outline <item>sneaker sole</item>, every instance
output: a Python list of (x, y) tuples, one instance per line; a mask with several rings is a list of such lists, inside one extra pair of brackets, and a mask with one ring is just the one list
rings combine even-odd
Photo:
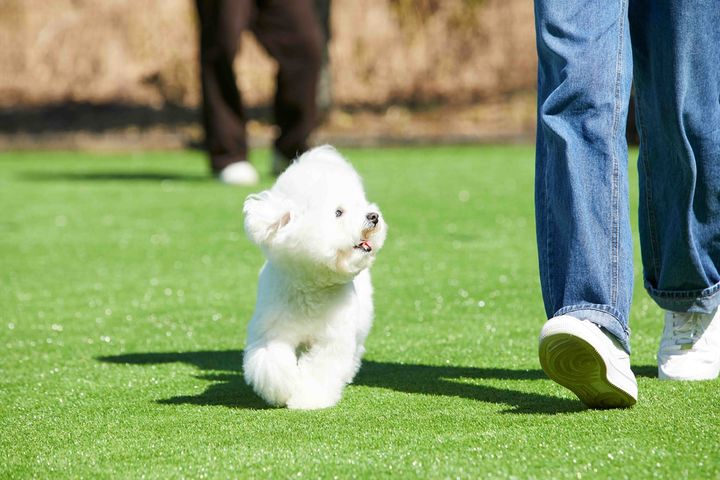
[(658, 368), (658, 379), (665, 381), (687, 381), (691, 382), (696, 381), (709, 381), (717, 379), (720, 374), (712, 372), (714, 373), (696, 375), (692, 376), (690, 375), (671, 375), (664, 372), (660, 365)]
[(563, 333), (549, 335), (541, 340), (539, 348), (539, 355), (541, 366), (545, 372), (552, 380), (570, 390), (585, 404), (589, 407), (603, 409), (629, 407), (636, 403), (636, 398), (610, 382), (607, 375), (607, 366), (601, 356), (590, 343), (574, 335)]

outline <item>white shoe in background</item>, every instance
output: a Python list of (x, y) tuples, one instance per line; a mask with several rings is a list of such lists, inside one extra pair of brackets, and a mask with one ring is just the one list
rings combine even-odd
[(658, 366), (658, 378), (662, 380), (711, 380), (717, 378), (720, 373), (720, 309), (711, 314), (666, 312), (665, 319), (665, 325), (657, 356)]
[(228, 184), (242, 186), (252, 186), (258, 184), (259, 180), (259, 175), (257, 171), (249, 161), (241, 161), (239, 162), (232, 163), (219, 172), (218, 177), (221, 182)]

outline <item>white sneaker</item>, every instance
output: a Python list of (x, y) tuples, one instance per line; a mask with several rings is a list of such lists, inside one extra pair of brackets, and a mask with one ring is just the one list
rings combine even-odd
[(259, 174), (252, 164), (247, 161), (241, 161), (239, 162), (232, 163), (220, 171), (218, 177), (221, 182), (228, 184), (242, 186), (251, 186), (256, 185), (259, 181)]
[(605, 333), (595, 324), (587, 320), (579, 320), (567, 314), (549, 319), (542, 328), (539, 341), (539, 357), (543, 370), (554, 381), (574, 392), (583, 403), (592, 408), (616, 408), (633, 406), (637, 400), (637, 383), (630, 366), (629, 356), (614, 337)]
[(720, 373), (720, 309), (713, 314), (691, 313), (679, 313), (667, 311), (665, 317), (665, 325), (657, 356), (658, 364), (658, 378), (662, 380), (711, 380), (717, 378)]

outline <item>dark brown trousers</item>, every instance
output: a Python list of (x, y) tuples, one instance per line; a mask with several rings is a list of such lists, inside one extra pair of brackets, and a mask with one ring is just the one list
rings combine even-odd
[(280, 133), (275, 142), (275, 148), (290, 160), (308, 148), (307, 139), (315, 125), (317, 115), (316, 94), (319, 73), (322, 60), (323, 36), (315, 13), (312, 0), (196, 0), (200, 23), (200, 56), (205, 142), (213, 171), (217, 172), (229, 164), (247, 158), (246, 117), (232, 64), (240, 47), (240, 35), (245, 30), (251, 30), (259, 42), (278, 63), (276, 92), (274, 100), (274, 117)]

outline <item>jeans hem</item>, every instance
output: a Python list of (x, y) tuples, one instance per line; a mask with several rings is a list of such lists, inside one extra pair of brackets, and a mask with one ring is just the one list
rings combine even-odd
[(553, 316), (569, 315), (580, 320), (587, 320), (599, 326), (615, 337), (626, 352), (630, 355), (631, 351), (629, 342), (630, 330), (622, 320), (619, 311), (609, 305), (591, 304), (580, 304), (578, 305), (566, 306), (556, 312)]
[(720, 304), (720, 282), (710, 287), (704, 289), (698, 290), (674, 291), (655, 289), (646, 280), (645, 285), (646, 290), (653, 300), (663, 309), (676, 312), (708, 313), (713, 313)]

